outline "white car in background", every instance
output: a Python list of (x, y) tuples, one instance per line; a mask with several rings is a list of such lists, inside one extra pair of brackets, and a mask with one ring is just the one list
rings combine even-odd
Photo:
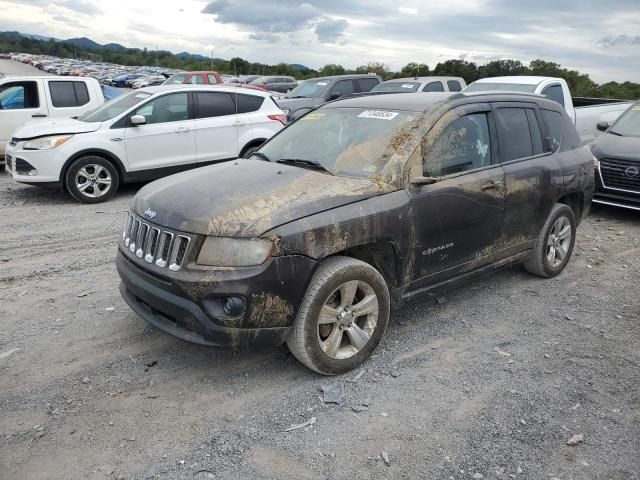
[(561, 104), (575, 125), (582, 141), (585, 144), (596, 138), (600, 133), (597, 129), (597, 124), (604, 121), (612, 123), (631, 106), (633, 102), (610, 99), (572, 97), (569, 86), (563, 78), (532, 76), (506, 76), (504, 77), (490, 77), (477, 80), (466, 87), (462, 92), (504, 91), (541, 94)]
[(181, 171), (234, 158), (248, 156), (268, 139), (283, 128), (287, 118), (268, 93), (250, 89), (197, 85), (164, 85), (135, 91), (120, 97), (77, 119), (47, 121), (22, 127), (15, 132), (6, 150), (6, 168), (15, 181), (26, 184), (65, 189), (78, 200), (87, 203), (103, 202), (113, 196), (121, 183), (150, 180)]

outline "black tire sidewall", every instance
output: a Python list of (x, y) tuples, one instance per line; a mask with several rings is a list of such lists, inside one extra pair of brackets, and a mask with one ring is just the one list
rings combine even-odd
[[(110, 162), (102, 157), (94, 156), (84, 156), (74, 161), (67, 170), (65, 177), (65, 186), (68, 192), (77, 200), (83, 203), (94, 204), (106, 201), (113, 197), (118, 189), (120, 180), (118, 172), (115, 166)], [(107, 169), (111, 175), (112, 183), (109, 192), (102, 196), (95, 198), (86, 196), (76, 188), (75, 181), (75, 177), (78, 171), (83, 167), (90, 164), (95, 164), (100, 165)]]
[[(547, 224), (544, 234), (544, 241), (541, 247), (541, 251), (537, 253), (542, 256), (542, 263), (545, 273), (550, 277), (555, 277), (563, 271), (570, 259), (574, 248), (576, 237), (577, 228), (575, 216), (572, 209), (564, 204), (555, 209)], [(554, 224), (562, 215), (568, 218), (570, 223), (572, 236), (570, 245), (566, 255), (562, 263), (557, 267), (552, 267), (547, 259), (547, 243), (549, 236)]]
[[(382, 278), (373, 267), (358, 266), (343, 269), (335, 274), (323, 285), (317, 291), (311, 303), (304, 325), (304, 332), (306, 351), (312, 362), (326, 374), (340, 374), (354, 369), (364, 362), (377, 347), (384, 335), (388, 324), (390, 312), (390, 300), (387, 286)], [(317, 339), (318, 317), (326, 299), (342, 284), (352, 280), (360, 280), (369, 284), (374, 290), (378, 298), (379, 312), (375, 331), (366, 346), (355, 355), (349, 358), (336, 360), (329, 357), (322, 351)]]

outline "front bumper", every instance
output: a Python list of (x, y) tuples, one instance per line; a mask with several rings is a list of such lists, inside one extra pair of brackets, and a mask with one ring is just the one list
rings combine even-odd
[[(116, 260), (117, 269), (121, 279), (120, 291), (127, 304), (141, 317), (161, 330), (185, 341), (214, 347), (234, 349), (279, 345), (285, 342), (305, 293), (309, 281), (317, 265), (314, 260), (301, 256), (274, 257), (263, 266), (229, 269), (185, 270), (158, 275), (153, 269), (139, 263), (131, 256), (119, 249)], [(224, 300), (230, 296), (243, 299), (246, 305), (242, 313), (234, 318), (227, 317), (219, 307)]]
[(61, 185), (61, 179), (60, 175), (65, 158), (58, 149), (44, 150), (24, 150), (19, 146), (12, 146), (7, 144), (5, 155), (5, 170), (12, 176), (15, 181), (22, 183), (48, 186)]

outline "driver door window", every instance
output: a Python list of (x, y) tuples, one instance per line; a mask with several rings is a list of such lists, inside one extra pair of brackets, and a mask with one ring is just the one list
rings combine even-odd
[(152, 101), (135, 111), (134, 115), (141, 115), (145, 117), (147, 124), (166, 123), (187, 120), (189, 119), (188, 98), (188, 93), (176, 93), (163, 96)]
[(345, 95), (349, 94), (354, 93), (354, 89), (352, 80), (340, 80), (332, 87), (329, 93), (329, 98), (338, 98)]
[(491, 145), (487, 114), (483, 112), (465, 115), (458, 118), (446, 126), (430, 146), (423, 145), (423, 174), (427, 177), (439, 177), (463, 172), (491, 165)]

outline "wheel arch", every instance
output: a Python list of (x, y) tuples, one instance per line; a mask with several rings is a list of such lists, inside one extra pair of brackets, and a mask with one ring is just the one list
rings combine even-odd
[(559, 199), (558, 199), (557, 203), (561, 203), (566, 205), (570, 207), (574, 213), (575, 218), (577, 224), (581, 223), (584, 206), (584, 192), (574, 192), (565, 195)]
[(266, 142), (268, 140), (265, 138), (255, 138), (251, 140), (240, 150), (239, 157), (243, 159), (243, 156), (248, 149), (255, 147), (260, 146)]
[(63, 166), (60, 173), (60, 180), (65, 187), (66, 185), (66, 180), (65, 180), (67, 172), (72, 163), (78, 159), (87, 156), (98, 156), (112, 163), (118, 172), (120, 183), (124, 183), (125, 179), (126, 170), (121, 160), (115, 155), (107, 150), (91, 148), (93, 149), (88, 149), (82, 150), (76, 153), (67, 160)]

